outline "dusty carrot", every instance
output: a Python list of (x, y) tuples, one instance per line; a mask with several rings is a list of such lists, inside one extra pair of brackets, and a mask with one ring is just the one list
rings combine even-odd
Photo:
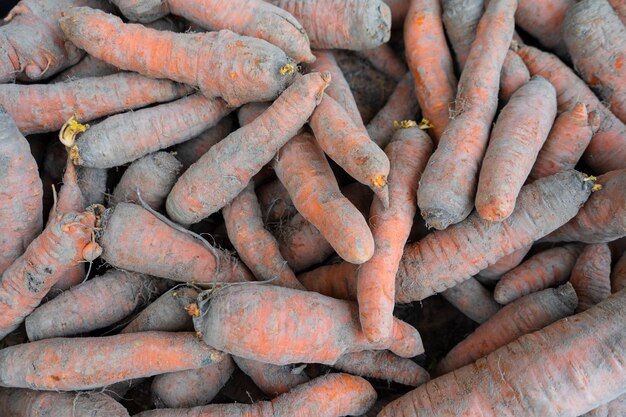
[(477, 323), (484, 323), (500, 310), (501, 306), (493, 299), (493, 294), (488, 290), (475, 278), (471, 278), (444, 291), (441, 294), (446, 300), (462, 313)]
[(570, 281), (576, 292), (579, 301), (576, 311), (581, 312), (585, 310), (607, 298), (611, 295), (611, 283), (610, 279), (611, 269), (611, 253), (607, 244), (593, 244), (591, 245), (586, 245), (576, 262), (571, 274)]
[(79, 63), (58, 74), (55, 78), (51, 80), (52, 83), (61, 82), (70, 82), (85, 78), (96, 77), (102, 77), (118, 73), (120, 70), (115, 66), (93, 57), (90, 55), (86, 55)]
[(342, 262), (337, 264), (325, 265), (304, 273), (298, 275), (298, 280), (304, 285), (307, 290), (322, 294), (334, 298), (348, 300), (357, 300), (357, 279), (358, 265), (351, 264), (347, 262)]
[(472, 44), (475, 38), (478, 24), (483, 13), (485, 0), (442, 0), (442, 20), (456, 59), (460, 72), (462, 71), (465, 66)]
[(501, 258), (493, 264), (478, 273), (479, 280), (485, 280), (489, 282), (498, 281), (505, 274), (519, 265), (531, 248), (531, 246), (527, 246), (508, 255)]
[(344, 354), (332, 366), (336, 369), (356, 375), (384, 380), (390, 382), (395, 382), (406, 385), (416, 387), (428, 381), (430, 377), (427, 371), (422, 368), (410, 359), (402, 358), (388, 351), (370, 351), (366, 351)]
[(622, 22), (626, 25), (626, 4), (625, 4), (619, 0), (608, 0), (608, 1), (611, 5), (619, 17)]
[(611, 273), (612, 292), (617, 292), (621, 290), (626, 287), (626, 254), (623, 254), (615, 265)]
[(388, 75), (396, 81), (400, 82), (404, 76), (408, 69), (403, 60), (398, 57), (391, 47), (386, 44), (382, 44), (382, 45), (373, 49), (358, 51), (356, 54), (368, 60), (371, 65), (376, 69), (381, 72)]
[(502, 102), (506, 103), (518, 89), (525, 85), (531, 78), (529, 71), (522, 59), (516, 53), (511, 50), (508, 50), (503, 64), (500, 76), (500, 86), (499, 97)]
[(239, 357), (233, 357), (234, 361), (240, 369), (254, 381), (254, 382), (264, 393), (273, 397), (287, 392), (299, 385), (309, 382), (310, 378), (301, 369), (299, 372), (290, 365), (277, 366)]
[(154, 21), (169, 14), (169, 10), (167, 1), (141, 0), (110, 0), (120, 11), (124, 16), (131, 20), (146, 23)]
[(562, 36), (563, 25), (566, 13), (573, 4), (575, 4), (575, 0), (556, 0), (547, 2), (542, 0), (520, 0), (515, 17), (516, 23), (525, 31), (531, 35), (536, 39), (545, 47), (564, 57), (567, 53)]
[[(626, 415), (626, 394), (622, 394), (614, 400), (600, 406), (585, 414), (579, 417), (618, 417)], [(622, 20), (626, 22), (626, 19)]]
[(227, 115), (215, 126), (201, 133), (197, 136), (185, 142), (179, 144), (174, 147), (174, 152), (176, 152), (176, 157), (183, 165), (183, 171), (198, 160), (203, 155), (214, 145), (220, 141), (232, 132), (233, 124), (233, 117)]

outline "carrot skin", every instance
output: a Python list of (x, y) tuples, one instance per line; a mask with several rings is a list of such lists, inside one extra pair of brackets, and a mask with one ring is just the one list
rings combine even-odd
[(575, 4), (575, 0), (556, 0), (548, 2), (537, 0), (520, 0), (515, 16), (516, 23), (525, 31), (531, 35), (536, 39), (545, 47), (554, 51), (561, 56), (567, 56), (567, 51), (563, 40), (562, 33), (565, 16), (570, 7)]
[(105, 200), (105, 196), (107, 193), (107, 185), (108, 173), (106, 169), (102, 169), (83, 167), (76, 167), (77, 173), (77, 181), (84, 199), (86, 206), (89, 206), (95, 204), (103, 204)]
[(500, 310), (502, 306), (495, 301), (491, 292), (484, 287), (479, 281), (472, 277), (465, 281), (446, 290), (441, 293), (446, 300), (461, 312), (472, 320), (481, 324), (485, 322), (495, 315)]
[(529, 71), (521, 58), (516, 53), (511, 50), (508, 50), (502, 67), (500, 78), (500, 86), (499, 97), (502, 102), (506, 103), (518, 89), (525, 85), (531, 78)]
[(502, 277), (505, 274), (519, 265), (531, 248), (533, 246), (527, 246), (508, 255), (501, 258), (493, 264), (478, 273), (477, 279), (489, 282), (499, 281)]
[(622, 22), (626, 25), (626, 4), (619, 0), (608, 0), (608, 1), (611, 5), (615, 11)]
[(110, 0), (128, 20), (144, 23), (149, 23), (161, 18), (169, 14), (169, 10), (167, 1), (157, 0)]
[(476, 35), (477, 26), (483, 13), (484, 5), (484, 0), (442, 0), (442, 20), (456, 59), (460, 72), (462, 72), (470, 52), (471, 47)]
[(626, 287), (626, 254), (623, 254), (614, 267), (611, 273), (612, 292), (617, 292), (621, 290)]
[(118, 73), (120, 70), (115, 66), (93, 57), (90, 55), (86, 55), (80, 62), (58, 74), (56, 77), (51, 80), (51, 83), (66, 82), (70, 82), (85, 78), (96, 77), (102, 77)]
[(338, 264), (325, 265), (310, 271), (298, 275), (298, 280), (304, 285), (307, 290), (335, 298), (345, 300), (357, 300), (357, 278), (358, 266), (347, 262), (342, 262)]
[(211, 128), (191, 139), (179, 144), (174, 147), (176, 154), (176, 158), (182, 163), (183, 167), (182, 171), (187, 170), (191, 165), (199, 160), (210, 148), (230, 134), (232, 130), (234, 122), (232, 116), (226, 116)]
[[(257, 188), (256, 192), (260, 205), (264, 223), (269, 226), (279, 223), (287, 221), (298, 213), (287, 190), (278, 179)], [(280, 149), (286, 149), (285, 147)]]
[(360, 51), (357, 52), (358, 55), (368, 60), (373, 67), (379, 71), (389, 76), (399, 83), (401, 81), (408, 69), (403, 60), (398, 57), (390, 46), (386, 44), (381, 45), (372, 49)]
[(388, 351), (363, 351), (359, 352), (345, 354), (340, 357), (333, 367), (339, 370), (355, 375), (369, 377), (416, 387), (428, 381), (430, 377), (427, 371), (422, 368), (410, 359), (401, 358)]
[(251, 378), (254, 382), (264, 393), (273, 397), (286, 393), (296, 386), (309, 382), (310, 378), (304, 372), (294, 373), (291, 365), (279, 366), (234, 356), (233, 358), (238, 367), (247, 375)]
[(607, 244), (594, 244), (585, 246), (574, 267), (571, 274), (570, 281), (576, 292), (579, 300), (576, 312), (579, 313), (586, 310), (607, 298), (611, 295), (611, 282), (610, 278), (611, 270), (611, 252)]

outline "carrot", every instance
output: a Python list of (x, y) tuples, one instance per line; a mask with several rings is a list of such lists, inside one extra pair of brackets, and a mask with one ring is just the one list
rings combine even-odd
[(543, 328), (548, 325), (573, 314), (577, 304), (577, 295), (572, 285), (566, 284), (556, 289), (548, 289), (525, 296), (504, 307), (451, 350), (438, 365), (438, 375), (453, 371), (467, 365), (524, 335)]
[(101, 233), (98, 240), (104, 250), (103, 259), (114, 267), (178, 281), (208, 283), (252, 280), (251, 275), (245, 266), (225, 252), (212, 247), (193, 236), (171, 226), (141, 207), (130, 203), (120, 203), (105, 213)]
[(491, 124), (497, 108), (497, 95), (501, 69), (512, 37), (514, 24), (513, 17), (517, 3), (515, 0), (491, 1), (477, 28), (477, 33), (464, 70), (460, 79), (455, 104), (454, 117), (441, 137), (439, 146), (431, 158), (422, 177), (418, 194), (418, 205), (428, 226), (438, 229), (443, 229), (466, 218), (472, 210), (476, 189), (478, 171), (486, 148)]
[[(180, 177), (167, 199), (166, 206), (169, 216), (175, 221), (182, 224), (192, 224), (215, 212), (227, 204), (241, 192), (250, 180), (303, 125), (320, 101), (324, 90), (330, 82), (330, 75), (326, 73), (312, 73), (300, 77), (260, 116), (252, 122), (232, 133), (213, 147)], [(255, 144), (256, 152), (238, 152), (245, 144), (249, 145), (252, 140)], [(206, 182), (206, 178), (213, 179), (210, 183)]]
[(294, 16), (302, 24), (310, 40), (311, 47), (315, 49), (339, 49), (360, 50), (374, 48), (390, 40), (391, 12), (388, 6), (381, 0), (320, 0), (313, 2), (306, 0), (269, 0), (269, 2), (286, 10)]
[[(416, 330), (402, 321), (395, 320), (391, 337), (378, 343), (368, 342), (358, 325), (358, 312), (356, 304), (309, 292), (264, 285), (232, 286), (222, 289), (200, 305), (201, 314), (194, 319), (194, 324), (206, 343), (222, 351), (246, 358), (279, 365), (299, 362), (333, 364), (342, 354), (371, 349), (388, 349), (402, 357), (412, 357), (423, 352), (421, 340)], [(312, 325), (298, 326), (304, 320)], [(246, 305), (246, 310), (241, 309), (242, 303)], [(273, 319), (265, 319), (270, 314)]]
[(90, 8), (71, 8), (59, 22), (67, 39), (93, 56), (125, 70), (135, 71), (153, 78), (167, 78), (199, 87), (207, 98), (221, 97), (231, 106), (235, 107), (247, 102), (274, 99), (293, 80), (293, 61), (280, 49), (260, 39), (239, 36), (227, 30), (208, 33), (180, 34), (152, 29), (135, 24), (125, 24), (117, 17)]
[(472, 277), (467, 280), (446, 290), (441, 293), (443, 297), (459, 311), (472, 320), (478, 323), (484, 323), (498, 312), (501, 307), (493, 298), (491, 291), (487, 290), (479, 281)]
[(325, 265), (310, 271), (302, 273), (297, 277), (307, 290), (322, 294), (334, 298), (346, 300), (357, 300), (357, 279), (358, 265), (351, 264), (347, 262), (342, 262), (337, 264)]
[(392, 19), (392, 27), (401, 26), (403, 25), (404, 21), (410, 5), (410, 0), (385, 0), (385, 3), (390, 7)]
[(91, 393), (87, 392), (75, 393), (66, 393), (46, 392), (23, 389), (0, 388), (0, 415), (4, 416), (19, 417), (54, 416), (93, 417), (129, 417), (128, 411), (120, 404), (109, 396), (102, 393)]
[(430, 377), (427, 371), (422, 368), (410, 359), (401, 358), (388, 351), (363, 351), (359, 352), (345, 354), (340, 357), (333, 367), (339, 370), (352, 374), (369, 377), (416, 387), (428, 381)]
[[(83, 213), (69, 213), (62, 216), (58, 214), (37, 238), (32, 241), (22, 256), (18, 258), (5, 270), (0, 278), (0, 340), (19, 326), (26, 316), (34, 310), (55, 282), (59, 280), (65, 272), (85, 259), (89, 259), (99, 252), (97, 244), (90, 244), (95, 220), (95, 215), (91, 212)], [(93, 252), (89, 248), (94, 248)]]
[(480, 172), (475, 205), (482, 219), (497, 222), (504, 220), (513, 212), (518, 194), (532, 168), (538, 154), (548, 135), (556, 114), (556, 95), (554, 87), (540, 76), (534, 76), (530, 81), (515, 92), (500, 114), (493, 130)]
[(610, 172), (598, 177), (599, 190), (593, 194), (580, 210), (576, 216), (567, 223), (544, 238), (544, 241), (551, 242), (565, 241), (569, 242), (576, 241), (588, 243), (597, 243), (610, 242), (626, 235), (626, 169)]
[(167, 1), (157, 0), (159, 1), (149, 0), (150, 1), (142, 0), (110, 0), (120, 11), (125, 17), (132, 21), (136, 21), (144, 23), (152, 22), (160, 18), (169, 14), (169, 10)]
[(618, 417), (622, 416), (626, 414), (626, 394), (622, 394), (614, 400), (607, 403), (581, 416), (582, 417)]
[(278, 179), (257, 188), (256, 191), (265, 225), (271, 225), (288, 220), (298, 213), (287, 190)]
[(587, 106), (588, 111), (596, 111), (600, 119), (600, 127), (592, 139), (583, 156), (583, 161), (596, 172), (603, 173), (613, 170), (626, 168), (626, 126), (606, 108), (583, 81), (565, 64), (555, 56), (532, 47), (522, 46), (517, 49), (518, 54), (523, 59), (532, 75), (540, 75), (548, 80), (556, 88), (559, 111), (565, 111), (574, 107), (576, 103), (581, 102)]
[(617, 292), (621, 290), (626, 287), (626, 252), (620, 258), (614, 267), (611, 274), (612, 290), (613, 292)]
[(424, 117), (428, 119), (434, 125), (432, 129), (433, 139), (437, 144), (448, 124), (449, 118), (449, 107), (454, 101), (457, 85), (457, 81), (454, 71), (452, 58), (448, 49), (443, 28), (441, 5), (437, 0), (412, 0), (404, 25), (404, 39), (408, 65), (414, 77), (416, 95)]
[(0, 274), (6, 270), (26, 249), (33, 239), (41, 232), (43, 225), (42, 183), (39, 176), (37, 164), (31, 153), (28, 142), (20, 132), (12, 118), (0, 104), (0, 230)]
[(571, 110), (567, 110), (558, 116), (537, 158), (529, 176), (531, 180), (554, 174), (561, 171), (574, 168), (599, 127), (600, 119), (596, 112), (589, 113), (585, 104), (578, 102)]
[(22, 133), (28, 134), (58, 130), (73, 116), (84, 122), (128, 109), (139, 108), (154, 103), (171, 100), (186, 94), (190, 91), (189, 87), (164, 80), (153, 80), (137, 74), (120, 73), (102, 77), (92, 77), (70, 82), (42, 85), (22, 85), (14, 84), (0, 85), (0, 102), (15, 119), (17, 125)]
[(232, 117), (226, 116), (213, 127), (201, 133), (194, 138), (179, 144), (174, 147), (174, 151), (178, 160), (182, 163), (184, 172), (213, 146), (232, 132), (234, 122)]
[(516, 53), (511, 50), (508, 50), (503, 64), (500, 76), (500, 86), (499, 97), (502, 102), (506, 103), (518, 89), (525, 85), (531, 78), (529, 71), (521, 58)]
[(299, 289), (304, 289), (279, 252), (279, 245), (270, 232), (265, 229), (259, 204), (254, 189), (254, 182), (251, 181), (237, 197), (229, 204), (223, 208), (222, 212), (230, 240), (245, 264), (250, 268), (258, 280), (272, 280), (272, 284), (282, 286)]
[(325, 95), (312, 115), (309, 123), (320, 146), (324, 152), (356, 180), (370, 187), (387, 208), (388, 198), (387, 176), (389, 172), (389, 160), (382, 150), (372, 142), (364, 128), (360, 128), (353, 122), (348, 114), (337, 102), (327, 95)]
[(331, 374), (319, 378), (295, 388), (271, 401), (261, 401), (254, 404), (216, 404), (190, 409), (172, 409), (145, 411), (136, 415), (136, 417), (185, 417), (200, 416), (230, 417), (241, 416), (260, 417), (264, 416), (285, 417), (297, 416), (302, 417), (337, 417), (349, 415), (359, 415), (369, 409), (376, 399), (376, 393), (372, 386), (363, 378), (346, 374)]
[[(626, 28), (615, 11), (606, 0), (583, 0), (575, 4), (568, 10), (563, 25), (563, 38), (575, 67), (582, 77), (603, 101), (607, 103), (609, 108), (622, 122), (626, 124), (626, 68), (624, 64), (626, 60)], [(612, 36), (605, 36), (608, 32)]]
[(59, 337), (71, 336), (102, 328), (114, 324), (127, 317), (137, 309), (146, 305), (167, 289), (167, 283), (163, 280), (117, 270), (111, 270), (103, 275), (90, 280), (63, 293), (54, 299), (35, 309), (25, 320), (27, 334), (30, 341)]
[(519, 265), (531, 248), (533, 246), (527, 246), (501, 258), (493, 264), (478, 273), (479, 280), (483, 280), (489, 282), (499, 281), (502, 276)]
[(605, 299), (611, 295), (611, 283), (610, 279), (611, 269), (611, 253), (609, 247), (605, 244), (594, 244), (585, 246), (572, 271), (570, 281), (576, 292), (579, 300), (576, 312), (578, 313), (586, 310)]
[(485, 0), (442, 0), (442, 20), (451, 45), (453, 49), (460, 73), (462, 72), (469, 55), (471, 47), (476, 35), (477, 26), (483, 13)]
[(233, 357), (234, 361), (240, 369), (254, 381), (255, 385), (259, 387), (264, 393), (273, 397), (286, 393), (296, 386), (309, 382), (309, 378), (304, 372), (293, 369), (291, 365), (278, 366), (239, 357)]
[(159, 408), (177, 408), (194, 407), (209, 404), (229, 379), (235, 368), (233, 361), (229, 355), (220, 352), (212, 359), (213, 363), (206, 367), (164, 374), (155, 376), (151, 385), (151, 393), (154, 404)]
[(564, 284), (569, 278), (571, 272), (582, 249), (582, 245), (574, 244), (569, 244), (561, 247), (557, 247), (545, 250), (535, 255), (503, 276), (496, 286), (494, 292), (494, 299), (501, 304), (507, 304), (523, 296), (554, 286)]
[(419, 415), (428, 417), (460, 415), (471, 417), (484, 415), (487, 408), (493, 416), (513, 416), (524, 415), (547, 416), (577, 416), (617, 397), (626, 390), (626, 376), (622, 371), (622, 363), (626, 359), (624, 321), (617, 318), (626, 313), (626, 291), (618, 294), (572, 319), (563, 319), (536, 332), (523, 336), (472, 364), (433, 380), (390, 404), (380, 413), (380, 417)]
[(96, 77), (102, 77), (118, 73), (120, 70), (115, 66), (93, 57), (90, 55), (86, 55), (82, 60), (75, 65), (59, 73), (55, 78), (51, 80), (52, 83), (63, 82), (70, 82), (85, 78)]
[(626, 4), (625, 4), (619, 0), (608, 0), (608, 1), (611, 5), (615, 11), (622, 22), (626, 25)]
[(541, 0), (520, 0), (515, 16), (516, 23), (525, 31), (531, 35), (536, 39), (545, 47), (564, 57), (567, 53), (562, 35), (563, 25), (565, 16), (570, 7), (575, 4), (575, 0), (557, 0), (548, 2)]
[(395, 53), (391, 47), (386, 44), (381, 45), (372, 49), (360, 51), (357, 52), (358, 55), (368, 60), (371, 65), (379, 71), (389, 76), (399, 83), (403, 78), (408, 69), (405, 63)]
[(467, 279), (498, 259), (530, 244), (555, 229), (575, 216), (580, 206), (590, 195), (593, 181), (577, 171), (570, 170), (544, 178), (522, 188), (517, 200), (516, 207), (511, 216), (502, 222), (493, 223), (480, 219), (477, 213), (473, 213), (469, 218), (445, 231), (440, 231), (430, 234), (420, 241), (407, 246), (400, 266), (396, 294), (396, 302), (403, 303), (423, 299), (437, 292), (443, 291)]
[(152, 208), (157, 210), (164, 206), (166, 198), (174, 184), (177, 178), (182, 165), (173, 154), (165, 152), (158, 152), (144, 156), (132, 163), (124, 173), (113, 192), (112, 199), (112, 203), (125, 202), (139, 202), (139, 194), (142, 200)]
[[(119, 381), (208, 366), (224, 354), (206, 345), (191, 333), (143, 332), (94, 338), (55, 338), (14, 346), (0, 350), (0, 386), (62, 391), (84, 390), (109, 385)], [(37, 366), (46, 363), (45, 367)]]
[(420, 176), (433, 150), (433, 145), (428, 135), (413, 123), (412, 127), (402, 128), (398, 130), (385, 150), (390, 160), (391, 166), (389, 177), (389, 208), (385, 209), (381, 201), (376, 199), (372, 204), (369, 217), (375, 245), (375, 249), (373, 257), (359, 268), (357, 282), (357, 295), (361, 327), (368, 340), (376, 342), (389, 338), (393, 325), (393, 317), (395, 286), (395, 278), (406, 241), (409, 235), (413, 220), (417, 212), (416, 193)]

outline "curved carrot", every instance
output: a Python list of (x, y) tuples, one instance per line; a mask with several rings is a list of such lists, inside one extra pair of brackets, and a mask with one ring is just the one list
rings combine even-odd
[[(358, 324), (358, 309), (354, 303), (335, 299), (310, 292), (266, 285), (248, 284), (249, 285), (230, 286), (220, 290), (200, 306), (201, 314), (194, 319), (194, 324), (206, 343), (223, 351), (246, 358), (279, 365), (302, 362), (332, 364), (344, 353), (375, 349), (388, 349), (402, 357), (412, 357), (423, 352), (422, 342), (416, 330), (402, 321), (395, 319), (391, 337), (378, 343), (368, 342)], [(311, 325), (299, 326), (304, 320)]]
[(578, 313), (586, 310), (607, 298), (611, 295), (611, 283), (610, 279), (611, 269), (611, 253), (607, 244), (594, 244), (585, 246), (574, 267), (571, 274), (570, 281), (576, 292), (579, 300), (576, 312)]
[(198, 295), (198, 291), (190, 287), (183, 286), (183, 287), (170, 290), (155, 300), (137, 315), (120, 333), (133, 333), (157, 330), (162, 331), (176, 332), (193, 330), (193, 324), (191, 318), (185, 308), (196, 301)]
[(501, 306), (494, 300), (491, 292), (484, 287), (479, 281), (473, 277), (444, 291), (441, 294), (446, 300), (462, 313), (477, 323), (484, 323), (500, 310)]
[(582, 249), (582, 245), (570, 244), (559, 247), (548, 249), (535, 255), (503, 276), (497, 284), (494, 291), (494, 299), (501, 304), (507, 304), (523, 296), (554, 286), (564, 284), (569, 278), (571, 272)]
[[(616, 12), (606, 0), (583, 0), (573, 5), (567, 12), (563, 26), (563, 38), (570, 54), (575, 67), (582, 77), (608, 106), (611, 111), (624, 123), (626, 123), (626, 27), (620, 20)], [(606, 37), (607, 32), (612, 35)]]
[(446, 230), (433, 233), (416, 243), (407, 246), (400, 266), (396, 293), (396, 301), (402, 303), (423, 299), (437, 292), (443, 291), (467, 279), (498, 259), (532, 243), (575, 216), (580, 206), (590, 195), (593, 181), (577, 171), (570, 170), (538, 180), (522, 188), (517, 200), (516, 207), (511, 216), (502, 222), (494, 223), (484, 221), (475, 213), (461, 223)]
[(104, 215), (105, 220), (98, 240), (104, 250), (102, 257), (107, 262), (115, 267), (159, 277), (186, 282), (212, 283), (218, 282), (247, 281), (253, 279), (248, 269), (225, 252), (212, 247), (190, 235), (167, 224), (140, 206), (128, 203), (119, 203)]
[(477, 26), (483, 13), (485, 0), (442, 0), (442, 20), (451, 45), (454, 51), (455, 57), (459, 67), (460, 72), (462, 72), (469, 55), (471, 47), (476, 35)]
[(415, 126), (399, 129), (385, 150), (390, 160), (391, 168), (388, 182), (390, 198), (387, 210), (378, 198), (373, 201), (369, 216), (375, 247), (374, 255), (358, 269), (357, 293), (361, 326), (369, 341), (378, 342), (389, 337), (393, 326), (393, 318), (395, 287), (395, 278), (406, 241), (409, 235), (413, 221), (417, 211), (416, 194), (420, 176), (433, 150), (433, 144), (427, 134)]
[(357, 278), (358, 266), (347, 262), (341, 262), (341, 263), (322, 266), (313, 270), (300, 274), (297, 278), (305, 287), (309, 291), (311, 291), (331, 297), (346, 300), (357, 300)]
[(299, 385), (306, 383), (310, 381), (309, 377), (303, 372), (295, 372), (290, 365), (278, 366), (239, 357), (233, 358), (239, 368), (254, 381), (254, 382), (264, 393), (273, 397), (287, 392)]
[(43, 192), (41, 180), (39, 176), (37, 164), (31, 153), (28, 142), (19, 131), (15, 123), (5, 109), (0, 104), (0, 170), (2, 174), (0, 178), (0, 275), (23, 253), (34, 238), (41, 232), (43, 225), (43, 204), (42, 200)]
[(385, 351), (368, 351), (350, 353), (342, 355), (332, 366), (336, 369), (356, 375), (369, 377), (416, 387), (428, 381), (430, 377), (427, 371), (422, 368), (410, 359), (401, 358), (391, 352)]
[(623, 254), (614, 267), (611, 273), (612, 292), (617, 292), (621, 290), (626, 287), (626, 254)]
[(540, 75), (548, 80), (556, 88), (559, 111), (565, 111), (574, 107), (576, 103), (581, 102), (587, 106), (588, 111), (596, 111), (600, 119), (600, 127), (593, 137), (583, 156), (583, 160), (596, 172), (603, 173), (613, 170), (626, 168), (626, 125), (615, 116), (611, 111), (606, 108), (584, 82), (565, 64), (555, 56), (529, 46), (520, 46), (516, 51), (522, 57), (532, 75)]
[(418, 194), (418, 205), (428, 226), (443, 229), (464, 219), (469, 215), (473, 208), (477, 182), (477, 176), (487, 145), (490, 127), (497, 109), (497, 96), (501, 69), (512, 38), (514, 26), (513, 16), (517, 4), (516, 0), (491, 1), (478, 26), (475, 40), (459, 82), (455, 104), (454, 117), (441, 137), (439, 146), (431, 158), (422, 177)]
[(507, 218), (514, 211), (517, 196), (532, 168), (538, 154), (548, 135), (556, 114), (556, 95), (554, 87), (542, 77), (534, 76), (532, 80), (515, 92), (500, 114), (493, 130), (480, 172), (475, 204), (477, 211), (484, 220), (499, 222)]
[(500, 76), (500, 86), (499, 97), (505, 104), (509, 100), (516, 91), (527, 83), (531, 78), (528, 69), (521, 58), (516, 53), (511, 50), (508, 50), (503, 64)]
[(454, 71), (452, 58), (447, 45), (443, 27), (441, 6), (439, 0), (412, 0), (404, 25), (404, 39), (408, 65), (414, 77), (416, 95), (424, 117), (433, 123), (433, 140), (437, 143), (440, 139), (449, 122), (449, 108), (454, 101), (457, 85), (457, 81)]
[(153, 78), (167, 78), (199, 87), (203, 94), (209, 98), (221, 97), (231, 106), (238, 106), (246, 102), (272, 100), (293, 80), (293, 71), (286, 71), (293, 63), (282, 50), (260, 39), (239, 36), (227, 30), (208, 33), (181, 34), (147, 28), (137, 24), (124, 24), (118, 17), (85, 7), (69, 9), (59, 21), (67, 39), (90, 54), (122, 69), (138, 72)]
[(489, 282), (498, 281), (502, 278), (502, 276), (519, 265), (531, 248), (533, 246), (527, 246), (508, 255), (501, 258), (493, 264), (478, 273), (478, 279)]
[(573, 314), (578, 301), (576, 292), (571, 284), (566, 284), (556, 289), (548, 289), (525, 296), (504, 307), (451, 350), (438, 365), (438, 374), (447, 373), (467, 365), (524, 335), (543, 328), (556, 321)]
[(176, 152), (176, 157), (183, 165), (183, 171), (189, 168), (192, 164), (196, 162), (213, 146), (231, 133), (234, 124), (233, 117), (227, 115), (213, 127), (201, 133), (194, 138), (179, 144), (174, 147), (174, 152)]
[[(215, 212), (227, 204), (243, 190), (249, 181), (276, 153), (304, 124), (320, 101), (324, 90), (330, 82), (330, 74), (316, 72), (302, 76), (293, 84), (260, 116), (250, 123), (232, 133), (213, 147), (181, 176), (168, 197), (166, 204), (167, 212), (172, 219), (182, 224), (195, 223)], [(250, 145), (252, 140), (255, 144), (256, 152), (240, 152), (242, 147)], [(206, 178), (213, 178), (210, 183), (206, 182)]]
[(367, 59), (372, 66), (379, 71), (393, 78), (395, 81), (400, 82), (408, 70), (406, 64), (398, 57), (390, 46), (386, 44), (381, 45), (372, 49), (357, 51), (357, 55)]
[(525, 31), (531, 35), (536, 39), (545, 47), (554, 51), (562, 56), (568, 55), (563, 40), (562, 33), (565, 16), (570, 7), (575, 4), (575, 0), (554, 0), (550, 1), (540, 0), (520, 0), (515, 16), (516, 23)]

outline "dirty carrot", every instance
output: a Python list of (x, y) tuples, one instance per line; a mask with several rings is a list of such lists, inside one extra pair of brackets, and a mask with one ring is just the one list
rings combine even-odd
[(176, 159), (182, 163), (183, 167), (182, 172), (198, 160), (214, 145), (223, 139), (232, 132), (234, 122), (232, 117), (226, 116), (215, 126), (201, 133), (196, 137), (175, 146), (174, 151), (176, 154)]
[(471, 278), (444, 291), (441, 294), (446, 300), (467, 317), (476, 322), (481, 324), (485, 322), (500, 310), (501, 306), (493, 299), (493, 294), (488, 290), (475, 278)]
[(515, 17), (516, 23), (525, 31), (531, 35), (536, 39), (545, 47), (555, 52), (561, 56), (566, 56), (567, 52), (562, 35), (563, 25), (566, 13), (571, 6), (575, 4), (575, 0), (555, 0), (547, 2), (543, 0), (520, 0)]
[(273, 397), (287, 392), (299, 385), (309, 382), (310, 379), (303, 370), (298, 371), (291, 365), (285, 365), (281, 366), (269, 364), (239, 357), (233, 357), (234, 361), (240, 369), (254, 381), (254, 382), (264, 393)]
[(376, 48), (365, 50), (355, 52), (360, 56), (368, 60), (371, 65), (379, 71), (389, 76), (399, 83), (401, 81), (408, 69), (403, 60), (399, 58), (390, 46), (386, 44), (384, 44)]
[(493, 264), (478, 273), (478, 279), (489, 282), (498, 281), (505, 274), (519, 265), (531, 248), (531, 246), (527, 246), (508, 255), (501, 258)]
[(478, 24), (483, 13), (485, 0), (442, 0), (442, 20), (456, 59), (460, 72), (464, 69), (472, 44), (475, 38)]
[(626, 253), (624, 253), (615, 265), (611, 273), (612, 292), (617, 292), (621, 290), (626, 287)]
[(342, 262), (335, 264), (325, 265), (301, 274), (297, 277), (307, 290), (322, 294), (334, 298), (346, 300), (357, 300), (357, 278), (358, 266), (347, 262)]
[(93, 57), (90, 55), (86, 55), (80, 62), (57, 75), (54, 79), (51, 80), (52, 83), (63, 82), (70, 82), (85, 78), (96, 77), (102, 77), (118, 73), (120, 70), (116, 67), (103, 61)]
[(610, 278), (611, 270), (611, 252), (607, 244), (596, 244), (586, 245), (576, 262), (570, 278), (570, 282), (574, 288), (578, 297), (578, 305), (576, 309), (577, 313), (584, 311), (607, 298), (611, 295), (611, 282)]
[(500, 86), (499, 97), (502, 102), (506, 103), (516, 91), (528, 82), (531, 77), (528, 69), (521, 58), (516, 53), (511, 50), (508, 50), (503, 64), (500, 76)]
[(388, 351), (373, 351), (367, 350), (361, 352), (349, 353), (342, 355), (332, 366), (337, 369), (355, 375), (379, 379), (390, 382), (394, 382), (415, 387), (427, 382), (430, 378), (429, 373), (410, 359), (402, 358)]

